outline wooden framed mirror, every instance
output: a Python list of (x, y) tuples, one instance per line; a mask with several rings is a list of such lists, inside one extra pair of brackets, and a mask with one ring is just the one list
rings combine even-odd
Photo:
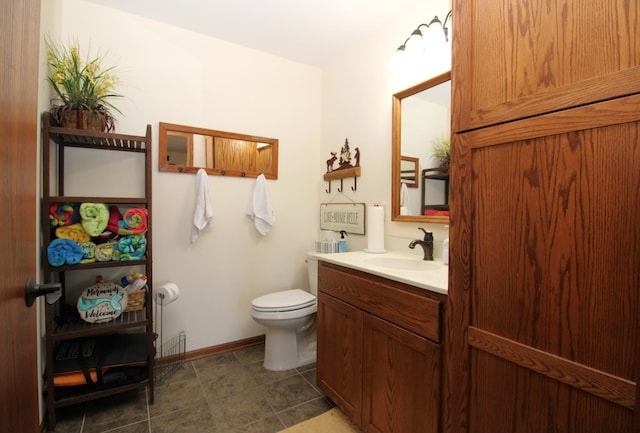
[(262, 173), (269, 179), (278, 179), (278, 139), (263, 137), (160, 122), (159, 127), (159, 170), (165, 172), (188, 173), (195, 174), (200, 168), (204, 168), (208, 174), (255, 178)]
[(400, 182), (408, 187), (413, 188), (419, 188), (419, 158), (412, 157), (403, 155), (400, 159)]
[[(392, 209), (391, 216), (393, 221), (441, 223), (445, 224), (449, 223), (448, 210), (448, 166), (444, 175), (432, 176), (433, 169), (445, 170), (434, 156), (434, 144), (450, 139), (450, 127), (451, 73), (447, 72), (426, 81), (394, 94), (392, 98)], [(403, 188), (403, 159), (410, 155), (417, 160), (417, 181), (419, 188)]]

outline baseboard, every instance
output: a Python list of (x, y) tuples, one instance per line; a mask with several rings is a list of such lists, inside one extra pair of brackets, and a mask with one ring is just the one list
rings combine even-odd
[(189, 361), (210, 356), (233, 351), (257, 345), (265, 343), (265, 335), (259, 335), (261, 336), (252, 337), (227, 343), (186, 352), (185, 359)]

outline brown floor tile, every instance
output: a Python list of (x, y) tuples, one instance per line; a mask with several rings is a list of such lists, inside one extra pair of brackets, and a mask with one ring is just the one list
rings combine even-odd
[(56, 413), (58, 421), (55, 433), (196, 433), (275, 433), (285, 428), (318, 415), (333, 407), (332, 403), (322, 395), (316, 385), (316, 364), (281, 372), (274, 372), (263, 369), (264, 345), (258, 345), (233, 352), (216, 355), (184, 363), (155, 383), (154, 404), (149, 405), (146, 392), (136, 391), (117, 395), (79, 405), (58, 409)]
[(148, 420), (147, 400), (145, 392), (134, 391), (104, 398), (89, 402), (86, 407), (86, 416), (82, 433), (102, 433), (102, 432), (142, 421)]
[(188, 408), (162, 415), (151, 419), (151, 433), (217, 433), (219, 432), (212, 414), (205, 400), (201, 400), (198, 404), (188, 407)]

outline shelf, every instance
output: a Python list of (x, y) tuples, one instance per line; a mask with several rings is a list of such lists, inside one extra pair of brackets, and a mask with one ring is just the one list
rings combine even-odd
[(114, 333), (120, 330), (136, 327), (141, 327), (147, 325), (148, 316), (146, 307), (140, 310), (129, 312), (125, 312), (120, 316), (112, 321), (104, 323), (90, 323), (82, 321), (78, 316), (78, 322), (63, 324), (58, 324), (54, 321), (54, 329), (51, 330), (51, 338), (56, 341), (73, 339), (93, 335)]
[[(91, 148), (103, 150), (132, 151), (130, 152), (147, 152), (147, 138), (142, 136), (125, 135), (94, 131), (55, 127), (49, 127), (49, 133), (50, 139), (54, 140), (57, 144), (69, 147), (76, 147)], [(49, 121), (49, 116), (44, 116), (43, 121)]]
[[(42, 256), (45, 283), (60, 282), (63, 288), (62, 299), (53, 305), (45, 304), (45, 339), (46, 347), (44, 355), (47, 373), (44, 388), (46, 392), (48, 429), (55, 430), (56, 408), (88, 401), (141, 388), (148, 388), (149, 402), (154, 403), (154, 384), (155, 336), (153, 328), (152, 234), (150, 220), (146, 232), (146, 254), (142, 260), (93, 262), (73, 265), (51, 266), (48, 261), (47, 249), (55, 237), (55, 229), (49, 225), (49, 206), (54, 203), (74, 203), (97, 202), (128, 207), (145, 207), (151, 217), (152, 186), (151, 171), (151, 126), (147, 124), (145, 136), (127, 135), (50, 126), (50, 113), (42, 113), (42, 189), (43, 193), (41, 214)], [(55, 349), (62, 341), (121, 333), (125, 334), (133, 331), (145, 335), (147, 359), (139, 376), (129, 379), (139, 381), (111, 387), (103, 384), (66, 387), (54, 387)], [(70, 196), (64, 195), (65, 170), (70, 170), (64, 165), (66, 147), (133, 152), (144, 154), (144, 161), (139, 161), (144, 169), (144, 197), (124, 197)], [(68, 282), (75, 280), (67, 277), (67, 273), (93, 269), (137, 267), (144, 267), (142, 273), (146, 274), (148, 290), (145, 297), (145, 306), (137, 311), (124, 312), (113, 320), (103, 323), (91, 323), (83, 321), (75, 311), (74, 299), (65, 295), (83, 288)], [(49, 195), (53, 191), (60, 195)], [(68, 316), (60, 312), (71, 312)], [(89, 166), (87, 173), (92, 173)], [(126, 346), (127, 350), (133, 346)]]
[(141, 381), (115, 387), (94, 391), (85, 392), (76, 396), (66, 397), (54, 400), (54, 407), (59, 408), (64, 407), (93, 400), (123, 393), (142, 388), (152, 385), (152, 378), (148, 378)]
[(130, 204), (145, 205), (149, 202), (146, 198), (124, 197), (100, 197), (78, 196), (50, 196), (46, 198), (49, 203), (72, 203), (95, 202), (114, 204)]
[(90, 263), (82, 263), (74, 265), (53, 266), (47, 263), (46, 265), (49, 269), (50, 273), (51, 272), (78, 271), (83, 270), (104, 268), (123, 267), (143, 265), (147, 265), (149, 260), (145, 259), (143, 260), (119, 261), (106, 261), (102, 262), (98, 261)]
[(356, 177), (360, 176), (361, 172), (360, 166), (353, 167), (344, 169), (338, 169), (325, 173), (323, 177), (325, 181), (341, 179), (352, 177)]

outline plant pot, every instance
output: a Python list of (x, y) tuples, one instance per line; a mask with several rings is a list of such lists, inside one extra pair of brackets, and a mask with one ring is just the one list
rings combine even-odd
[(55, 107), (52, 111), (52, 119), (57, 125), (64, 128), (85, 129), (96, 131), (106, 131), (106, 124), (100, 115), (96, 114), (84, 109), (79, 108), (75, 109), (64, 109), (64, 107)]

